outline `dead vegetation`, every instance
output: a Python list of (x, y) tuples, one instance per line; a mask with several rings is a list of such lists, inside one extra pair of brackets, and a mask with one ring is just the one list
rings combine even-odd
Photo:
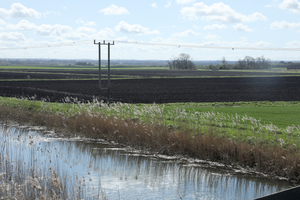
[(185, 128), (179, 130), (167, 128), (165, 125), (152, 124), (151, 122), (143, 123), (135, 119), (125, 119), (121, 117), (111, 117), (97, 113), (87, 113), (83, 112), (71, 117), (67, 117), (62, 114), (47, 114), (42, 112), (30, 111), (17, 108), (0, 107), (0, 119), (4, 125), (7, 121), (12, 120), (19, 123), (43, 126), (70, 137), (79, 136), (90, 138), (104, 139), (108, 141), (113, 141), (124, 145), (128, 145), (141, 150), (145, 150), (167, 155), (178, 155), (219, 162), (228, 165), (237, 165), (274, 176), (286, 177), (291, 182), (300, 183), (300, 161), (299, 150), (290, 146), (287, 149), (280, 145), (271, 145), (268, 143), (251, 143), (244, 141), (236, 141), (229, 138), (223, 137), (218, 134), (216, 129), (212, 126), (204, 131), (200, 128), (193, 129)]
[[(83, 175), (81, 179), (75, 173), (75, 176), (70, 176), (65, 169), (62, 169), (62, 174), (55, 170), (61, 170), (59, 169), (53, 169), (50, 164), (50, 167), (45, 167), (46, 163), (44, 162), (37, 167), (33, 161), (35, 159), (30, 155), (25, 155), (19, 156), (10, 146), (11, 133), (9, 128), (1, 128), (0, 133), (0, 199), (7, 199), (28, 200), (26, 199), (46, 200), (50, 199), (55, 200), (72, 199), (76, 200), (85, 199), (107, 199), (104, 191), (100, 188), (91, 187), (87, 182), (92, 181), (90, 177), (86, 178)], [(27, 141), (17, 138), (22, 144)], [(48, 157), (52, 152), (45, 151)], [(23, 159), (27, 156), (27, 160)], [(32, 143), (28, 144), (32, 146)]]

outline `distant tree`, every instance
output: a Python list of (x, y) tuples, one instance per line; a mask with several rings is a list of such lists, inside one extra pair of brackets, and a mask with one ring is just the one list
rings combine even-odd
[(270, 59), (266, 59), (264, 56), (258, 57), (255, 60), (254, 58), (249, 56), (245, 56), (243, 60), (239, 60), (233, 67), (235, 69), (267, 69), (271, 68), (271, 63)]
[(82, 66), (86, 66), (86, 62), (76, 62), (75, 65)]
[(209, 64), (207, 68), (213, 70), (219, 70), (219, 67), (221, 66), (217, 65), (210, 64), (210, 66)]
[(219, 65), (219, 69), (228, 69), (228, 64), (224, 56), (222, 58), (222, 62), (220, 66)]
[(183, 69), (194, 70), (196, 69), (195, 64), (191, 61), (192, 59), (190, 55), (189, 54), (181, 53), (178, 57), (174, 57), (174, 55), (169, 62), (168, 60), (168, 65), (171, 70), (176, 69)]
[(85, 62), (76, 62), (75, 65), (82, 66), (94, 66), (94, 64)]

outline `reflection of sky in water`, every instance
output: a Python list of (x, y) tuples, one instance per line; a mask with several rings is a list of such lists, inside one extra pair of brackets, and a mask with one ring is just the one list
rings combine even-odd
[[(33, 131), (27, 132), (18, 131), (13, 128), (11, 128), (12, 136), (9, 140), (11, 153), (10, 157), (23, 159), (31, 162), (35, 164), (37, 169), (40, 165), (42, 171), (47, 171), (50, 166), (64, 176), (67, 174), (74, 177), (76, 172), (79, 178), (84, 177), (87, 185), (95, 187), (99, 187), (99, 181), (109, 199), (137, 199), (179, 199), (179, 196), (185, 199), (252, 199), (282, 190), (286, 188), (288, 184), (284, 182), (267, 180), (256, 178), (230, 175), (225, 172), (218, 169), (209, 169), (174, 163), (174, 162), (141, 156), (127, 154), (121, 149), (111, 148), (107, 145), (75, 140), (69, 140), (58, 138), (48, 138), (40, 135)], [(4, 136), (2, 134), (0, 144)], [(28, 138), (30, 134), (32, 139)], [(29, 145), (32, 140), (33, 144)], [(20, 135), (18, 140), (17, 135)]]

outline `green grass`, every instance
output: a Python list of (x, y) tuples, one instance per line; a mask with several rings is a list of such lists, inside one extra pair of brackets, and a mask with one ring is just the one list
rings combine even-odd
[(166, 111), (174, 109), (178, 107), (185, 109), (186, 111), (207, 112), (217, 112), (222, 113), (225, 115), (229, 115), (233, 116), (233, 115), (237, 114), (241, 116), (246, 115), (253, 118), (257, 119), (261, 119), (262, 122), (266, 124), (273, 124), (281, 128), (284, 128), (293, 124), (296, 125), (300, 125), (300, 120), (299, 116), (300, 110), (300, 102), (238, 102), (234, 103), (210, 103), (176, 104), (166, 104)]
[[(71, 65), (73, 66), (59, 65), (42, 65), (38, 66), (0, 66), (0, 70), (4, 69), (8, 70), (10, 69), (14, 70), (19, 69), (29, 69), (33, 70), (35, 69), (42, 70), (40, 69), (49, 70), (55, 69), (68, 70), (76, 69), (89, 70), (97, 70), (99, 66), (79, 66)], [(135, 70), (137, 69), (142, 70), (140, 69), (147, 70), (167, 70), (170, 68), (167, 66), (150, 66), (136, 65), (138, 66), (132, 65), (111, 65), (111, 69), (130, 70)], [(233, 70), (235, 69), (229, 70), (217, 70), (226, 72), (230, 71), (241, 72), (262, 72), (279, 73), (283, 73), (281, 72), (288, 73), (299, 73), (300, 71), (300, 70), (288, 70), (285, 68), (271, 68), (273, 69), (255, 70)], [(210, 69), (206, 69), (206, 66), (197, 66), (197, 70), (210, 71), (212, 71)], [(104, 65), (100, 68), (104, 69), (107, 69), (107, 65)]]
[[(164, 125), (172, 129), (188, 129), (195, 133), (200, 132), (209, 132), (210, 127), (214, 127), (218, 134), (222, 137), (230, 138), (234, 140), (251, 140), (255, 137), (256, 142), (271, 143), (275, 141), (283, 140), (284, 144), (295, 145), (300, 148), (300, 124), (298, 119), (300, 108), (300, 102), (235, 102), (213, 103), (181, 103), (159, 104), (131, 104), (113, 103), (110, 107), (102, 103), (101, 109), (98, 102), (84, 104), (68, 98), (64, 99), (66, 103), (52, 103), (11, 98), (0, 97), (0, 106), (4, 106), (16, 108), (20, 108), (31, 111), (38, 111), (50, 114), (56, 114), (71, 117), (75, 116), (83, 112), (93, 115), (97, 115), (101, 114), (113, 117), (128, 119), (154, 124)], [(30, 99), (35, 99), (35, 96)]]
[[(189, 117), (191, 113), (200, 112), (210, 112), (219, 113), (225, 116), (230, 116), (235, 117), (236, 115), (243, 116), (247, 115), (248, 116), (259, 120), (260, 118), (262, 124), (272, 124), (281, 128), (285, 128), (293, 124), (297, 126), (300, 125), (300, 120), (299, 116), (300, 110), (300, 102), (270, 102), (266, 101), (264, 102), (227, 102), (205, 103), (178, 103), (156, 104), (124, 104), (127, 105), (126, 110), (123, 106), (123, 110), (118, 112), (128, 113), (131, 116), (135, 116), (134, 112), (138, 111), (143, 112), (148, 109), (153, 109), (153, 105), (157, 109), (162, 109), (161, 114), (167, 120), (168, 113), (178, 109), (182, 111), (184, 109)], [(30, 110), (30, 108), (41, 109), (41, 105), (46, 106), (51, 112), (55, 112), (59, 111), (64, 113), (71, 108), (74, 108), (73, 112), (76, 113), (81, 111), (90, 106), (89, 104), (79, 104), (57, 103), (53, 103), (36, 101), (22, 100), (14, 98), (0, 97), (0, 105), (4, 103), (14, 107), (19, 106)], [(115, 109), (110, 109), (109, 112), (113, 114)], [(142, 117), (140, 115), (136, 117)]]

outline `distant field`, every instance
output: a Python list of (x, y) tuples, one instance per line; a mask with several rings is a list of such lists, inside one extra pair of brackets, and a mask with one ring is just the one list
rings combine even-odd
[[(215, 71), (204, 69), (200, 69), (195, 71), (183, 70), (170, 70), (166, 67), (160, 66), (111, 66), (111, 79), (119, 79), (121, 78), (126, 79), (155, 78), (192, 78), (223, 77), (254, 77), (289, 76), (299, 76), (298, 71), (292, 71), (273, 69), (275, 70), (221, 70)], [(45, 79), (50, 80), (70, 80), (74, 79), (79, 80), (94, 80), (99, 77), (98, 67), (96, 66), (91, 67), (77, 66), (0, 66), (0, 80), (20, 80), (24, 79), (31, 80), (41, 80)], [(103, 67), (101, 72), (104, 79), (107, 74), (107, 67)]]
[[(60, 65), (56, 66), (50, 65), (48, 66), (0, 66), (0, 70), (3, 69), (9, 70), (22, 69), (29, 69), (48, 70), (55, 69), (66, 70), (64, 69), (70, 70), (74, 69), (89, 70), (93, 70), (97, 69), (98, 71), (98, 66), (73, 66), (75, 65), (70, 66)], [(116, 65), (118, 66), (111, 66), (111, 69), (129, 69), (127, 70), (134, 69), (168, 69), (168, 67), (162, 66), (122, 66)], [(100, 67), (103, 69), (107, 69), (109, 67), (105, 66)]]

